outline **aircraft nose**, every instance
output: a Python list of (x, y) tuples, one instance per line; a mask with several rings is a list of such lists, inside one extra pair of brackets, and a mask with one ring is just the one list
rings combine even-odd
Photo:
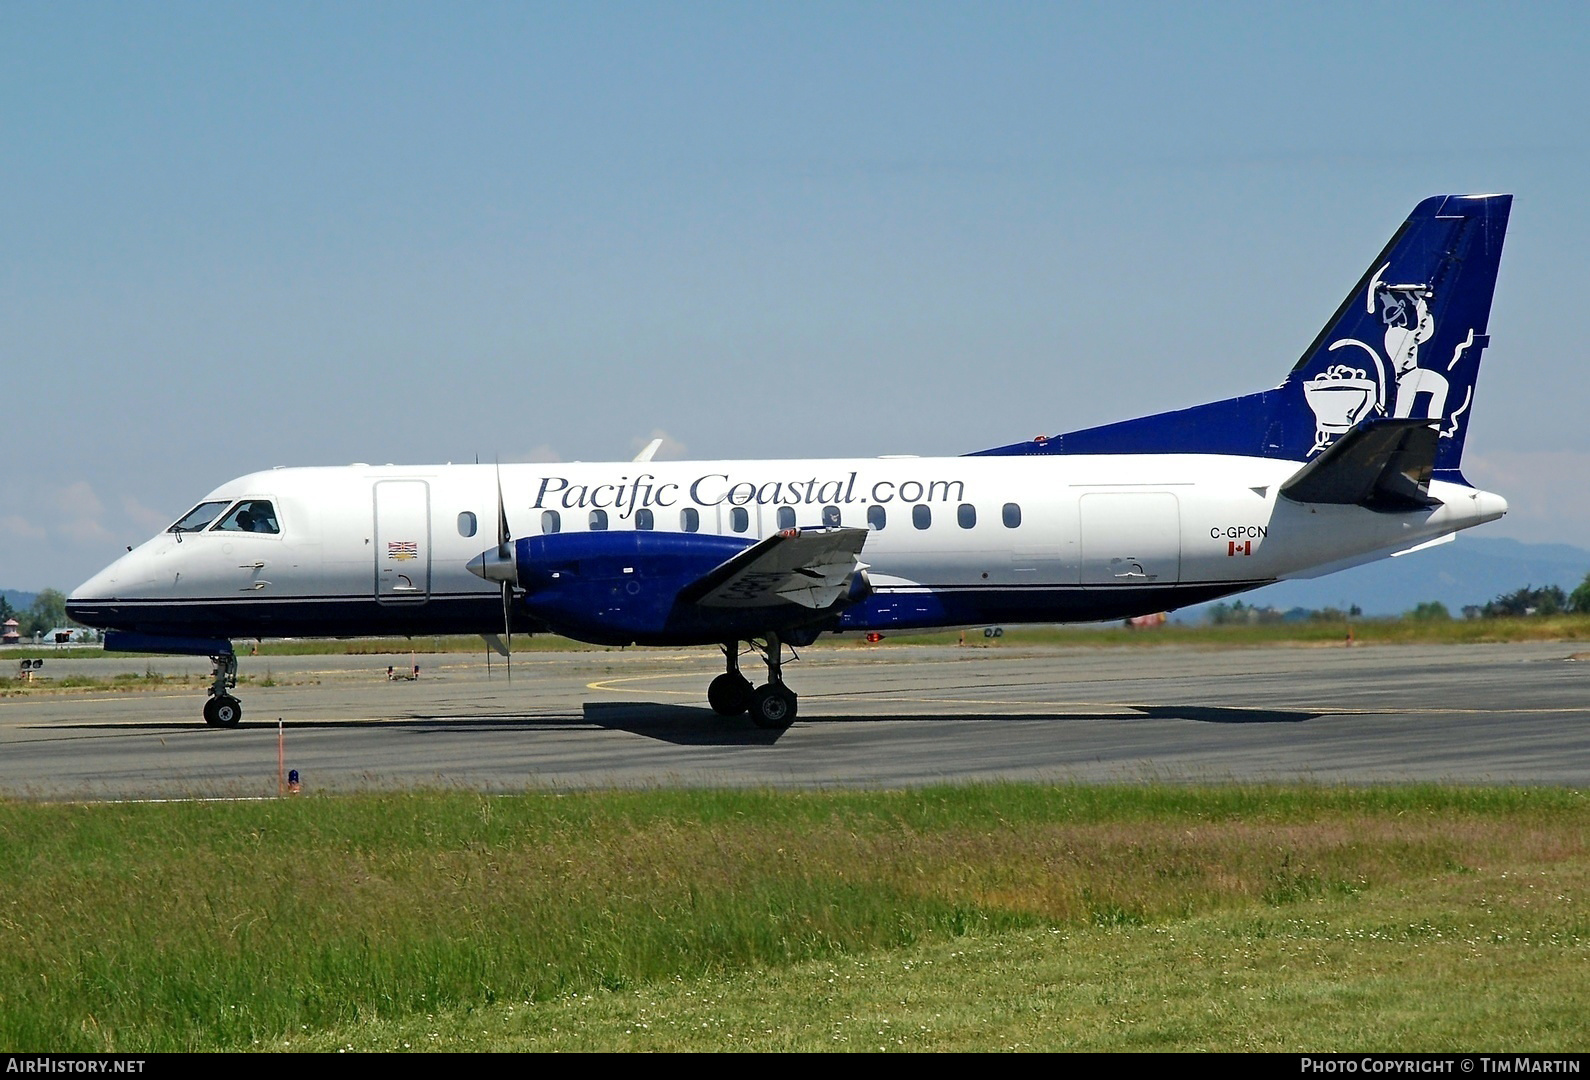
[(115, 599), (118, 591), (117, 586), (122, 577), (121, 568), (122, 560), (118, 560), (75, 588), (66, 599), (66, 614), (74, 621), (87, 626), (106, 626), (111, 613), (107, 604)]
[(518, 577), (516, 561), (511, 547), (504, 545), (498, 548), (489, 549), (468, 563), (467, 568), (470, 572), (485, 580), (518, 585)]
[(72, 590), (67, 599), (68, 605), (113, 597), (116, 593), (116, 586), (120, 576), (118, 570), (121, 559), (106, 567)]

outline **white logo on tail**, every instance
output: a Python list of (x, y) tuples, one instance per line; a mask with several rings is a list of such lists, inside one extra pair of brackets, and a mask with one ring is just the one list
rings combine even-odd
[[(1308, 456), (1326, 449), (1335, 439), (1371, 415), (1391, 415), (1398, 418), (1422, 417), (1450, 423), (1441, 433), (1442, 437), (1453, 437), (1471, 400), (1472, 386), (1462, 405), (1449, 415), (1446, 411), (1450, 385), (1446, 376), (1436, 369), (1419, 366), (1420, 347), (1431, 339), (1436, 328), (1430, 310), (1431, 290), (1419, 285), (1384, 285), (1380, 279), (1389, 264), (1376, 273), (1365, 294), (1366, 311), (1373, 313), (1378, 303), (1384, 334), (1384, 356), (1372, 346), (1354, 338), (1343, 338), (1329, 344), (1328, 352), (1350, 347), (1362, 350), (1368, 363), (1360, 368), (1348, 363), (1335, 363), (1303, 384), (1304, 397), (1316, 419), (1315, 441)], [(1473, 330), (1456, 348), (1446, 370), (1451, 370), (1474, 339)], [(1395, 384), (1388, 387), (1387, 359)]]

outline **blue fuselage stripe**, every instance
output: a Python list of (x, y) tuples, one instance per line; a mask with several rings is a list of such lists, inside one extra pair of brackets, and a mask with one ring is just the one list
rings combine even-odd
[[(424, 600), (396, 601), (347, 596), (279, 598), (72, 600), (67, 613), (85, 625), (144, 633), (252, 637), (478, 634), (503, 631), (501, 599), (494, 593), (457, 595), (433, 595)], [(868, 631), (998, 623), (1091, 621), (1126, 617), (1173, 609), (1268, 583), (1258, 580), (1251, 582), (1199, 582), (1168, 585), (1044, 585), (881, 588), (857, 604), (820, 619), (820, 629)], [(515, 605), (513, 629), (518, 633), (541, 629)], [(694, 631), (685, 639), (657, 640), (654, 644), (689, 644), (704, 635)]]

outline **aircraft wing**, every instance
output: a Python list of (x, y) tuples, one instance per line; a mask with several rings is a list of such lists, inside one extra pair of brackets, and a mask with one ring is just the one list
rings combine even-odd
[(677, 600), (707, 608), (766, 608), (784, 602), (819, 611), (832, 606), (846, 594), (854, 575), (865, 567), (858, 559), (869, 530), (856, 528), (785, 530), (768, 537), (738, 553), (680, 591)]

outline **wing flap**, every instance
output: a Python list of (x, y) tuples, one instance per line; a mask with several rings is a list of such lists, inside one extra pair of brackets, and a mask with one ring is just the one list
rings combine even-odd
[(783, 530), (743, 550), (679, 592), (678, 601), (708, 608), (765, 608), (787, 603), (819, 611), (833, 606), (846, 595), (854, 575), (865, 567), (858, 559), (869, 530), (853, 528), (815, 530)]

